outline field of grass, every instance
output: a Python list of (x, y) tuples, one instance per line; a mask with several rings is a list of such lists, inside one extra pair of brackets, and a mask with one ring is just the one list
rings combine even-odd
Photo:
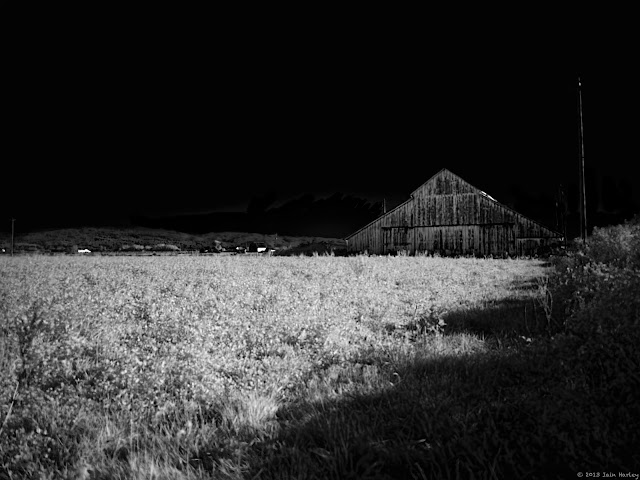
[(586, 372), (577, 368), (561, 337), (550, 339), (546, 279), (549, 268), (535, 260), (450, 259), (423, 257), (35, 257), (0, 258), (0, 478), (138, 479), (435, 478), (575, 478), (577, 472), (636, 467), (634, 436), (622, 445), (615, 430), (638, 426), (626, 404), (602, 411)]

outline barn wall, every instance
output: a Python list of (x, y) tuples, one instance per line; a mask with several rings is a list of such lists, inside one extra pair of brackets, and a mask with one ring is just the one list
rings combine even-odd
[(414, 228), (415, 242), (414, 252), (427, 252), (432, 253), (436, 252), (445, 255), (501, 255), (505, 253), (513, 256), (517, 251), (517, 246), (514, 227), (507, 225), (454, 225), (450, 226), (426, 227)]
[(414, 211), (413, 200), (408, 200), (383, 216), (383, 227), (398, 227), (413, 226), (414, 220), (412, 217)]
[(382, 225), (384, 218), (384, 216), (377, 219), (351, 236), (347, 237), (348, 243), (348, 252), (363, 252), (367, 251), (373, 254), (383, 254), (382, 243)]
[(412, 193), (411, 199), (382, 216), (348, 238), (350, 252), (367, 250), (369, 253), (382, 254), (405, 250), (411, 252), (438, 252), (444, 254), (479, 255), (524, 255), (534, 253), (540, 247), (559, 237), (557, 233), (499, 203), (447, 170), (443, 170)]
[[(348, 251), (353, 252), (362, 252), (367, 251), (372, 254), (381, 254), (406, 249), (405, 241), (402, 236), (405, 231), (405, 226), (410, 232), (413, 224), (411, 216), (413, 210), (411, 206), (412, 201), (409, 200), (378, 218), (348, 238)], [(385, 249), (384, 241), (391, 242)], [(403, 227), (400, 229), (389, 227)]]

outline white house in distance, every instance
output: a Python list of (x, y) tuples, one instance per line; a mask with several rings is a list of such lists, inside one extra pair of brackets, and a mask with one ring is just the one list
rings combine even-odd
[(252, 252), (263, 253), (267, 251), (267, 247), (265, 243), (263, 242), (250, 242), (247, 251)]
[(92, 252), (88, 249), (78, 249), (78, 253), (84, 254), (89, 253), (90, 253)]

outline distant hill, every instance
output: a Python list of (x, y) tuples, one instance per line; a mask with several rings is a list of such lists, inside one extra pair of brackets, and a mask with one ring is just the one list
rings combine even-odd
[[(340, 239), (311, 236), (266, 235), (259, 233), (233, 232), (212, 232), (198, 235), (163, 229), (139, 228), (109, 228), (89, 227), (85, 228), (55, 229), (39, 231), (16, 235), (15, 242), (16, 251), (64, 252), (74, 248), (86, 248), (94, 252), (111, 252), (135, 245), (146, 247), (153, 247), (159, 245), (174, 245), (183, 251), (211, 249), (218, 243), (226, 248), (245, 245), (251, 242), (263, 242), (268, 246), (282, 252), (299, 253), (307, 253), (313, 250), (321, 252), (344, 248), (344, 241)], [(10, 248), (10, 234), (0, 233), (0, 248)]]

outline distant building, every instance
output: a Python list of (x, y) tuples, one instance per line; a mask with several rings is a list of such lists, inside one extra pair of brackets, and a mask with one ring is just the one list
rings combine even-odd
[(267, 251), (267, 247), (265, 243), (263, 242), (251, 242), (250, 244), (249, 242), (248, 252), (253, 252), (262, 253)]
[(412, 193), (411, 198), (346, 238), (348, 252), (368, 252), (372, 254), (388, 254), (402, 251), (412, 254), (420, 252), (448, 255), (530, 255), (562, 240), (561, 234), (513, 210), (446, 169), (442, 169)]

